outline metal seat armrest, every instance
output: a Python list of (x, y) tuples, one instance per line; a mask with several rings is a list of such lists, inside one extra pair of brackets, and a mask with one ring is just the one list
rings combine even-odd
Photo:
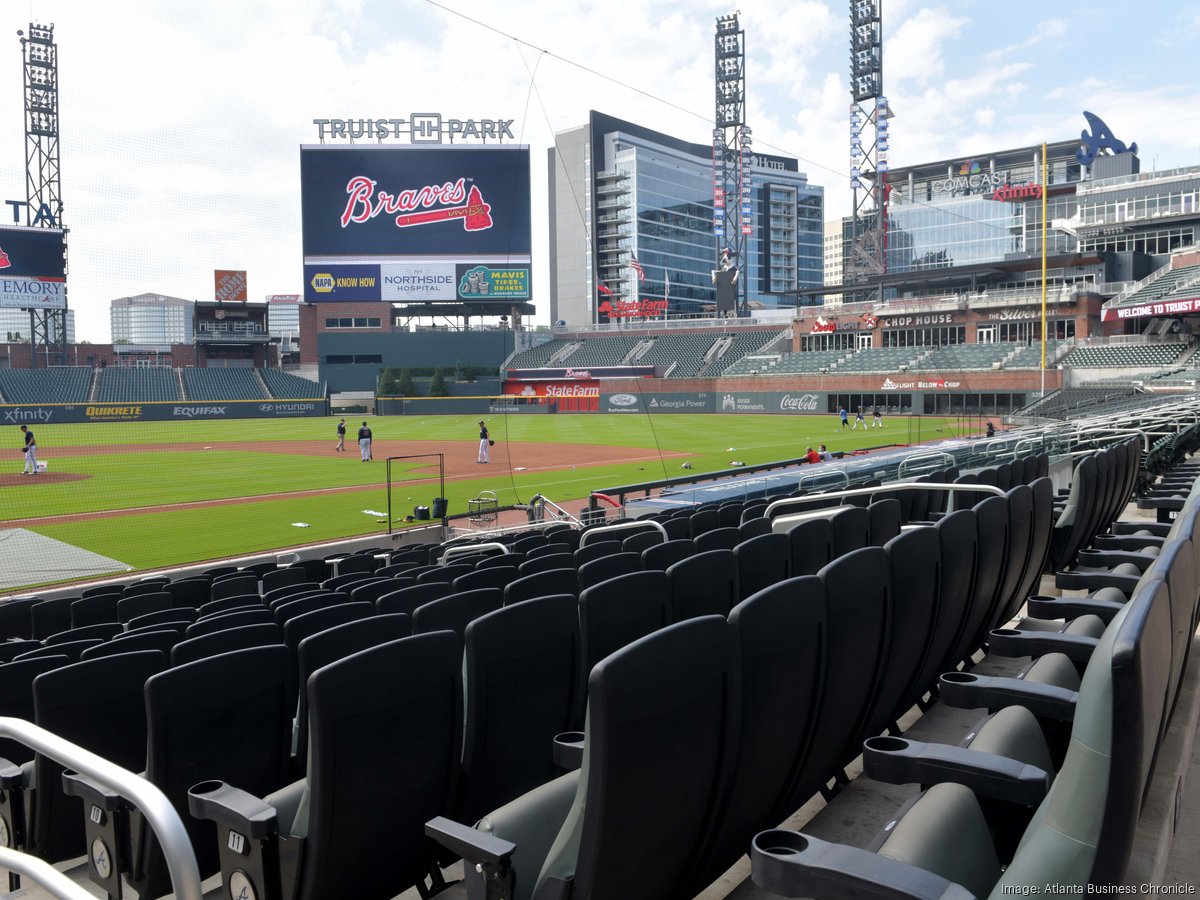
[(1040, 768), (998, 755), (946, 744), (929, 743), (894, 737), (876, 737), (865, 741), (863, 751), (864, 774), (875, 780), (893, 784), (915, 783), (925, 786), (947, 782), (960, 784), (979, 795), (1032, 807), (1041, 802), (1050, 786), (1050, 775)]
[(1111, 534), (1107, 535), (1098, 535), (1093, 542), (1093, 546), (1098, 550), (1104, 551), (1111, 550), (1118, 550), (1138, 552), (1148, 547), (1161, 547), (1167, 538), (1151, 535), (1127, 534)]
[(756, 886), (780, 897), (826, 900), (851, 897), (861, 900), (973, 900), (973, 895), (963, 887), (917, 867), (861, 849), (827, 842), (784, 829), (775, 829), (755, 835), (751, 848), (751, 877)]
[(939, 699), (950, 707), (966, 709), (985, 708), (992, 711), (1011, 706), (1025, 707), (1038, 718), (1068, 722), (1073, 720), (1077, 696), (1076, 692), (1055, 685), (1043, 684), (1013, 677), (987, 676), (961, 672), (944, 673), (939, 682)]
[(1170, 523), (1144, 522), (1140, 521), (1124, 522), (1118, 521), (1113, 524), (1112, 530), (1115, 535), (1131, 535), (1139, 531), (1145, 531), (1157, 537), (1164, 538), (1168, 535), (1171, 527)]
[(278, 817), (275, 809), (260, 798), (220, 781), (206, 781), (193, 786), (188, 793), (188, 810), (195, 818), (212, 821), (220, 825), (238, 832), (253, 840), (261, 840), (278, 831)]
[(1048, 632), (1024, 631), (1017, 629), (994, 629), (989, 633), (988, 646), (989, 653), (995, 653), (1001, 657), (1017, 658), (1026, 656), (1037, 657), (1054, 652), (1062, 653), (1074, 662), (1087, 663), (1099, 640), (1090, 636)]
[(81, 798), (86, 802), (108, 812), (113, 812), (121, 809), (128, 808), (129, 804), (117, 793), (108, 789), (84, 775), (67, 770), (62, 774), (64, 794)]
[(1126, 563), (1137, 567), (1139, 571), (1143, 572), (1153, 564), (1157, 557), (1152, 554), (1127, 550), (1107, 550), (1081, 549), (1077, 555), (1077, 567), (1084, 571), (1090, 568), (1098, 569), (1098, 574), (1105, 574), (1105, 570)]
[(436, 817), (425, 824), (425, 834), (463, 859), (468, 900), (512, 900), (515, 881), (510, 859), (517, 848), (515, 844), (444, 817)]
[(84, 775), (70, 771), (64, 771), (62, 778), (64, 794), (81, 798), (84, 802), (84, 828), (88, 851), (88, 875), (92, 882), (98, 885), (111, 896), (120, 896), (122, 872), (128, 871), (126, 836), (129, 826), (128, 821), (131, 804), (118, 794)]
[(0, 790), (9, 790), (22, 788), (24, 781), (24, 774), (22, 769), (7, 759), (0, 757)]
[(1052, 620), (1061, 619), (1072, 619), (1084, 615), (1094, 615), (1107, 624), (1124, 605), (1113, 601), (1092, 598), (1055, 597), (1035, 596), (1027, 600), (1027, 613), (1031, 618)]
[(275, 808), (258, 797), (214, 779), (196, 784), (188, 792), (188, 810), (195, 818), (214, 822), (217, 827), (218, 852), (222, 877), (230, 896), (249, 896), (264, 900), (282, 900), (278, 826), (278, 814)]
[(1082, 590), (1090, 592), (1109, 587), (1119, 590), (1127, 596), (1131, 596), (1141, 579), (1140, 576), (1092, 572), (1059, 571), (1055, 575), (1055, 586), (1063, 590)]

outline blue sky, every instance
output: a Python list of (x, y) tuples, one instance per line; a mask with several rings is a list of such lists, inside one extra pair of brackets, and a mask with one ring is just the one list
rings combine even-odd
[[(713, 104), (712, 51), (714, 20), (731, 9), (714, 2), (551, 0), (446, 0), (446, 5), (528, 42), (524, 45), (418, 0), (105, 0), (7, 0), (0, 13), (0, 200), (24, 197), (19, 43), (14, 32), (32, 21), (55, 23), (60, 52), (63, 192), (70, 235), (70, 298), (80, 339), (108, 340), (108, 300), (149, 290), (198, 300), (211, 297), (214, 268), (246, 268), (252, 297), (301, 291), (298, 145), (315, 141), (314, 117), (402, 117), (413, 111), (438, 111), (461, 118), (514, 118), (522, 140), (533, 148), (534, 292), (546, 287), (545, 153), (555, 131), (581, 124), (591, 107), (699, 142), (709, 140)], [(1084, 108), (1102, 116), (1121, 140), (1138, 142), (1144, 168), (1200, 165), (1200, 131), (1191, 95), (1195, 76), (1189, 59), (1200, 33), (1200, 3), (1007, 2), (884, 0), (885, 88), (893, 109), (890, 158), (893, 167), (1075, 137), (1084, 126)], [(760, 148), (797, 156), (812, 181), (825, 187), (827, 218), (848, 211), (847, 106), (848, 15), (846, 2), (746, 0), (739, 6), (747, 37), (748, 120)], [(529, 47), (543, 47), (645, 91), (639, 94)]]

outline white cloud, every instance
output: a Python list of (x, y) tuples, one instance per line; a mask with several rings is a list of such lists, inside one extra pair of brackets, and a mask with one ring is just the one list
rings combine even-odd
[(990, 51), (987, 55), (989, 59), (996, 60), (1004, 56), (1032, 47), (1045, 41), (1060, 38), (1066, 35), (1069, 29), (1067, 21), (1060, 19), (1048, 19), (1040, 22), (1036, 25), (1030, 37), (1023, 41)]
[[(404, 116), (422, 109), (467, 117), (511, 117), (532, 151), (535, 286), (547, 285), (546, 152), (555, 131), (582, 124), (593, 108), (699, 143), (710, 141), (713, 109), (713, 29), (715, 17), (731, 10), (728, 0), (629, 0), (618, 9), (600, 0), (511, 0), (502, 8), (492, 0), (445, 0), (453, 8), (593, 69), (593, 74), (419, 0), (230, 0), (79, 3), (72, 0), (35, 0), (36, 15), (57, 23), (62, 72), (62, 178), (71, 251), (71, 300), (82, 337), (99, 341), (108, 330), (108, 300), (148, 289), (197, 299), (211, 295), (213, 268), (246, 267), (252, 296), (299, 292), (301, 280), (298, 144), (315, 142), (314, 117)], [(889, 0), (885, 5), (885, 85), (894, 110), (891, 160), (893, 167), (1078, 135), (1084, 105), (1102, 115), (1119, 135), (1175, 166), (1196, 160), (1195, 124), (1185, 97), (1187, 79), (1159, 75), (1168, 86), (1148, 90), (1132, 85), (1127, 71), (1151, 70), (1118, 31), (1111, 39), (1130, 69), (1110, 68), (1072, 80), (1073, 67), (1052, 40), (1069, 36), (1062, 19), (1048, 19), (1018, 44), (989, 18), (969, 19), (960, 10), (982, 7)], [(824, 185), (828, 218), (848, 211), (847, 22), (844, 0), (744, 0), (741, 21), (746, 30), (748, 114), (758, 148), (797, 156), (813, 183)], [(24, 196), (20, 94), (9, 79), (0, 92), (0, 200)], [(0, 5), (0, 35), (28, 25), (28, 5)], [(0, 63), (16, 71), (16, 41), (0, 48)], [(537, 73), (534, 94), (522, 56)], [(602, 75), (643, 89), (640, 94)]]
[(959, 38), (969, 19), (952, 15), (945, 7), (925, 7), (901, 24), (893, 37), (884, 41), (884, 62), (889, 92), (895, 92), (894, 84), (903, 87), (910, 80), (922, 86), (943, 75), (945, 68), (942, 45), (948, 41)]

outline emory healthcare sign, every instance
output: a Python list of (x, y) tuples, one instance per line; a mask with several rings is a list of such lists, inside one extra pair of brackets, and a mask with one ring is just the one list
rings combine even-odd
[(57, 229), (13, 227), (0, 229), (0, 308), (33, 309), (66, 309), (66, 291), (63, 242), (63, 232)]

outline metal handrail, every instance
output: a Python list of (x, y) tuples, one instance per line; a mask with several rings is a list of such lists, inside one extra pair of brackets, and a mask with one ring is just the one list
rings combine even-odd
[[(827, 479), (833, 476), (841, 475), (840, 481), (842, 486), (848, 489), (850, 482), (850, 477), (848, 472), (844, 469), (830, 469), (824, 472), (819, 472), (811, 473), (801, 476), (797, 483), (797, 489), (803, 490), (805, 483), (811, 480), (815, 481), (823, 478)], [(819, 489), (821, 484), (817, 484)]]
[(0, 866), (16, 874), (28, 878), (59, 900), (95, 900), (92, 894), (82, 886), (72, 881), (69, 877), (38, 857), (8, 848), (0, 847)]
[(899, 464), (897, 470), (897, 477), (903, 477), (905, 473), (907, 464), (921, 462), (919, 463), (931, 462), (938, 463), (952, 467), (956, 464), (955, 458), (951, 455), (942, 451), (930, 451), (932, 452), (912, 456), (904, 458)]
[(511, 552), (505, 544), (498, 542), (487, 542), (483, 543), (446, 548), (437, 565), (445, 566), (450, 558), (460, 556), (474, 555), (486, 551), (497, 549), (501, 550), (502, 555), (506, 555)]
[(1111, 428), (1103, 426), (1080, 429), (1073, 432), (1071, 436), (1076, 445), (1083, 442), (1079, 439), (1084, 435), (1096, 435), (1091, 439), (1102, 438), (1116, 438), (1138, 436), (1142, 439), (1144, 452), (1148, 453), (1150, 449), (1150, 438), (1146, 431), (1134, 428)]
[[(141, 813), (153, 830), (164, 855), (172, 885), (172, 892), (178, 900), (203, 900), (200, 873), (190, 840), (178, 813), (163, 792), (151, 782), (119, 766), (28, 721), (11, 717), (0, 717), (0, 737), (10, 738), (115, 792), (133, 804)], [(0, 859), (0, 863), (29, 876), (50, 890), (57, 886), (48, 884), (41, 879), (41, 869), (27, 862), (24, 871)], [(67, 893), (55, 895), (68, 900), (90, 896), (89, 894)]]
[(764, 517), (771, 519), (776, 509), (785, 506), (816, 502), (827, 502), (832, 498), (863, 496), (906, 490), (927, 490), (975, 492), (988, 493), (1004, 497), (1005, 492), (996, 486), (980, 484), (965, 484), (918, 482), (895, 482), (872, 487), (848, 489), (844, 491), (807, 495), (803, 497), (785, 498), (770, 503), (764, 511)]
[(591, 536), (603, 533), (610, 533), (614, 531), (626, 531), (650, 526), (656, 529), (662, 534), (664, 541), (670, 540), (666, 530), (659, 522), (647, 519), (615, 523), (614, 525), (602, 526), (585, 531), (581, 534), (579, 546), (581, 548), (587, 544)]

